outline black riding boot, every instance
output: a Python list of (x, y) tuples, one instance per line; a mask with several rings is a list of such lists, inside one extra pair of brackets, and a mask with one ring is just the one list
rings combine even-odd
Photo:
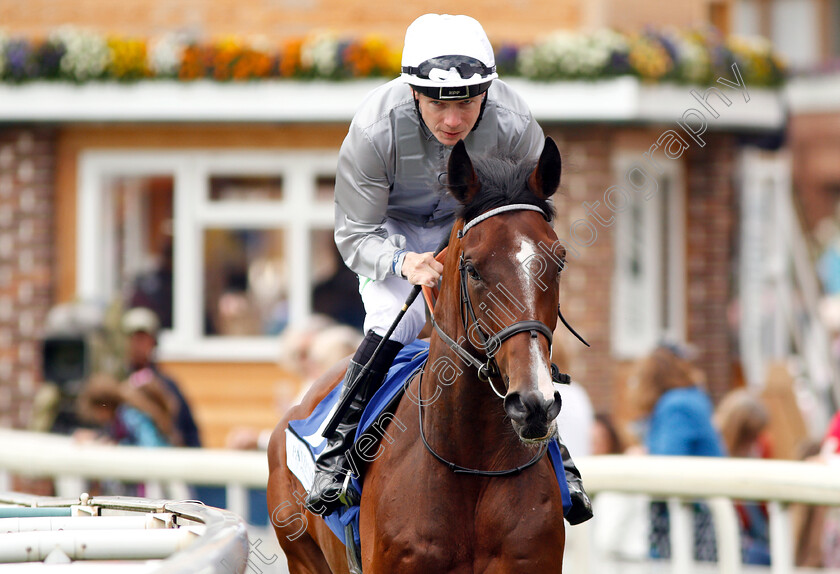
[(586, 521), (593, 517), (593, 513), (590, 500), (584, 489), (580, 473), (573, 461), (567, 448), (562, 441), (558, 432), (557, 438), (562, 458), (567, 483), (571, 500), (571, 508), (569, 512), (565, 517), (570, 525), (576, 525)]
[[(359, 422), (363, 411), (369, 400), (381, 385), (395, 357), (403, 345), (395, 341), (385, 342), (370, 368), (364, 380), (360, 381), (358, 391), (332, 436), (328, 437), (328, 443), (315, 462), (317, 469), (314, 481), (305, 501), (306, 508), (315, 514), (328, 515), (342, 506), (359, 503), (359, 495), (348, 482), (347, 490), (344, 492), (344, 480), (351, 475), (351, 469), (346, 452), (352, 447)], [(381, 336), (369, 331), (354, 356), (345, 375), (341, 396), (345, 397), (351, 383), (356, 379), (382, 339)]]

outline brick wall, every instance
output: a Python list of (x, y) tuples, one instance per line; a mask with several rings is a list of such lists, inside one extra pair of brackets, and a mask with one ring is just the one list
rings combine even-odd
[(793, 178), (797, 200), (807, 229), (813, 231), (821, 220), (828, 216), (839, 216), (836, 212), (840, 203), (840, 163), (836, 162), (840, 154), (840, 113), (830, 113), (795, 114), (790, 121), (790, 144), (793, 157)]
[(54, 132), (48, 129), (8, 128), (0, 128), (0, 427), (23, 426), (28, 419), (32, 398), (39, 376), (40, 355), (39, 342), (45, 318), (51, 304), (53, 285), (53, 210), (55, 147)]
[[(561, 307), (567, 320), (592, 346), (587, 349), (570, 334), (564, 336), (563, 341), (571, 357), (570, 369), (575, 379), (584, 385), (593, 402), (599, 410), (611, 410), (614, 399), (615, 362), (610, 355), (610, 294), (613, 263), (613, 240), (610, 230), (598, 227), (599, 236), (589, 247), (578, 248), (579, 258), (568, 249), (567, 265), (561, 280)], [(547, 134), (555, 138), (563, 158), (563, 170), (560, 193), (554, 198), (557, 211), (556, 229), (559, 237), (566, 239), (571, 238), (570, 227), (573, 222), (586, 217), (581, 204), (602, 199), (604, 190), (613, 184), (611, 164), (612, 145), (611, 140), (615, 130), (605, 127), (587, 126), (574, 129), (546, 129)]]
[(249, 37), (260, 36), (269, 40), (302, 35), (314, 30), (330, 29), (353, 35), (378, 34), (401, 44), (407, 25), (418, 16), (427, 12), (468, 14), (481, 21), (492, 40), (528, 42), (548, 32), (563, 29), (606, 27), (636, 29), (651, 25), (689, 27), (711, 21), (710, 6), (722, 7), (731, 4), (731, 0), (684, 0), (680, 2), (657, 0), (630, 3), (619, 0), (482, 0), (462, 0), (456, 3), (437, 0), (420, 0), (413, 2), (392, 2), (369, 0), (184, 0), (80, 0), (73, 2), (57, 2), (50, 0), (0, 3), (0, 24), (6, 29), (33, 36), (43, 36), (61, 25), (81, 25), (105, 32), (152, 38), (172, 29), (182, 29), (209, 37), (234, 36)]
[(52, 0), (28, 0), (24, 2), (0, 2), (0, 25), (6, 29), (34, 36), (44, 36), (57, 27), (67, 24), (81, 25), (104, 32), (145, 37), (155, 37), (174, 29), (182, 29), (207, 37), (238, 36), (248, 38), (259, 36), (270, 42), (289, 37), (301, 36), (315, 30), (333, 30), (352, 35), (380, 34), (401, 45), (407, 26), (417, 17), (427, 12), (466, 14), (472, 15), (481, 21), (491, 38), (523, 42), (550, 30), (576, 28), (580, 22), (580, 11), (585, 4), (579, 0), (522, 0), (514, 3), (501, 0), (463, 0), (458, 3), (424, 0), (407, 3), (364, 0), (192, 0), (81, 0), (74, 2), (56, 2)]
[[(705, 148), (692, 148), (682, 157), (686, 178), (686, 302), (687, 340), (701, 351), (697, 363), (706, 374), (713, 397), (718, 398), (731, 387), (733, 358), (730, 331), (727, 321), (727, 308), (732, 297), (730, 277), (736, 219), (732, 175), (735, 147), (733, 135), (713, 135)], [(597, 410), (626, 415), (623, 397), (623, 383), (631, 363), (616, 360), (611, 354), (611, 295), (614, 261), (614, 228), (598, 227), (598, 238), (591, 246), (580, 249), (579, 259), (569, 253), (567, 269), (561, 282), (561, 303), (565, 316), (593, 347), (586, 349), (569, 334), (563, 340), (571, 356), (571, 371), (575, 379), (585, 386)], [(558, 214), (556, 229), (559, 237), (570, 238), (570, 223), (585, 217), (582, 207), (583, 202), (603, 201), (603, 192), (614, 183), (612, 157), (625, 142), (646, 142), (650, 139), (644, 129), (580, 126), (573, 128), (547, 128), (546, 132), (557, 140), (564, 160), (561, 193), (554, 199)]]
[(687, 153), (687, 251), (687, 339), (699, 348), (700, 354), (697, 363), (706, 373), (709, 388), (714, 398), (718, 399), (731, 387), (734, 356), (731, 337), (727, 322), (727, 306), (733, 295), (731, 278), (737, 218), (737, 211), (732, 176), (737, 149), (732, 135), (716, 134), (710, 136), (704, 148), (691, 147)]

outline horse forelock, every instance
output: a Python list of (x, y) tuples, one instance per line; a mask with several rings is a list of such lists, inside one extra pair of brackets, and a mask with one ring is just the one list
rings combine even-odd
[(536, 206), (544, 212), (549, 222), (553, 220), (555, 213), (552, 203), (535, 195), (528, 185), (528, 179), (537, 165), (537, 160), (532, 160), (517, 162), (510, 158), (494, 154), (474, 157), (471, 160), (480, 184), (480, 190), (469, 204), (461, 206), (457, 214), (465, 223), (492, 209), (513, 204), (526, 204)]

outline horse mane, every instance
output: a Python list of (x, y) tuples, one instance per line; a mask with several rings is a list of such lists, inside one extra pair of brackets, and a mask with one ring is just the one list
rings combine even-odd
[(457, 216), (468, 222), (481, 214), (498, 207), (514, 204), (526, 204), (536, 206), (544, 212), (549, 222), (553, 220), (555, 213), (554, 205), (546, 199), (538, 197), (528, 186), (528, 179), (536, 167), (537, 160), (518, 161), (495, 152), (486, 155), (470, 157), (481, 188), (469, 204), (459, 206)]

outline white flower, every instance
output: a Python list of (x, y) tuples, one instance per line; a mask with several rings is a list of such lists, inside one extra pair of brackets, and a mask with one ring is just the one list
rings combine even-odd
[(0, 77), (4, 74), (6, 66), (6, 56), (5, 52), (8, 41), (8, 37), (4, 31), (0, 29)]
[(305, 40), (301, 47), (301, 64), (304, 69), (313, 69), (318, 76), (330, 76), (337, 70), (339, 65), (338, 58), (338, 39), (331, 33), (320, 33)]
[(155, 76), (168, 77), (177, 76), (183, 59), (184, 52), (191, 42), (190, 36), (183, 32), (176, 32), (162, 36), (154, 41), (149, 52), (149, 67)]
[(769, 56), (772, 54), (772, 43), (766, 38), (758, 36), (734, 36), (731, 41), (743, 44), (750, 49), (755, 52), (762, 55)]
[(106, 39), (90, 31), (82, 30), (67, 26), (59, 29), (50, 36), (51, 40), (63, 43), (66, 51), (61, 60), (61, 72), (68, 77), (77, 81), (83, 81), (98, 77), (102, 75), (110, 62), (111, 56)]
[(608, 29), (591, 34), (574, 33), (565, 31), (557, 32), (531, 47), (520, 50), (518, 63), (520, 71), (524, 76), (538, 78), (565, 77), (583, 77), (590, 78), (599, 76), (609, 63), (613, 51), (626, 50), (628, 45), (622, 36)]
[(709, 55), (705, 47), (698, 42), (682, 37), (678, 37), (676, 44), (678, 52), (678, 58), (684, 78), (690, 82), (696, 83), (700, 83), (706, 80), (710, 70), (711, 62)]

